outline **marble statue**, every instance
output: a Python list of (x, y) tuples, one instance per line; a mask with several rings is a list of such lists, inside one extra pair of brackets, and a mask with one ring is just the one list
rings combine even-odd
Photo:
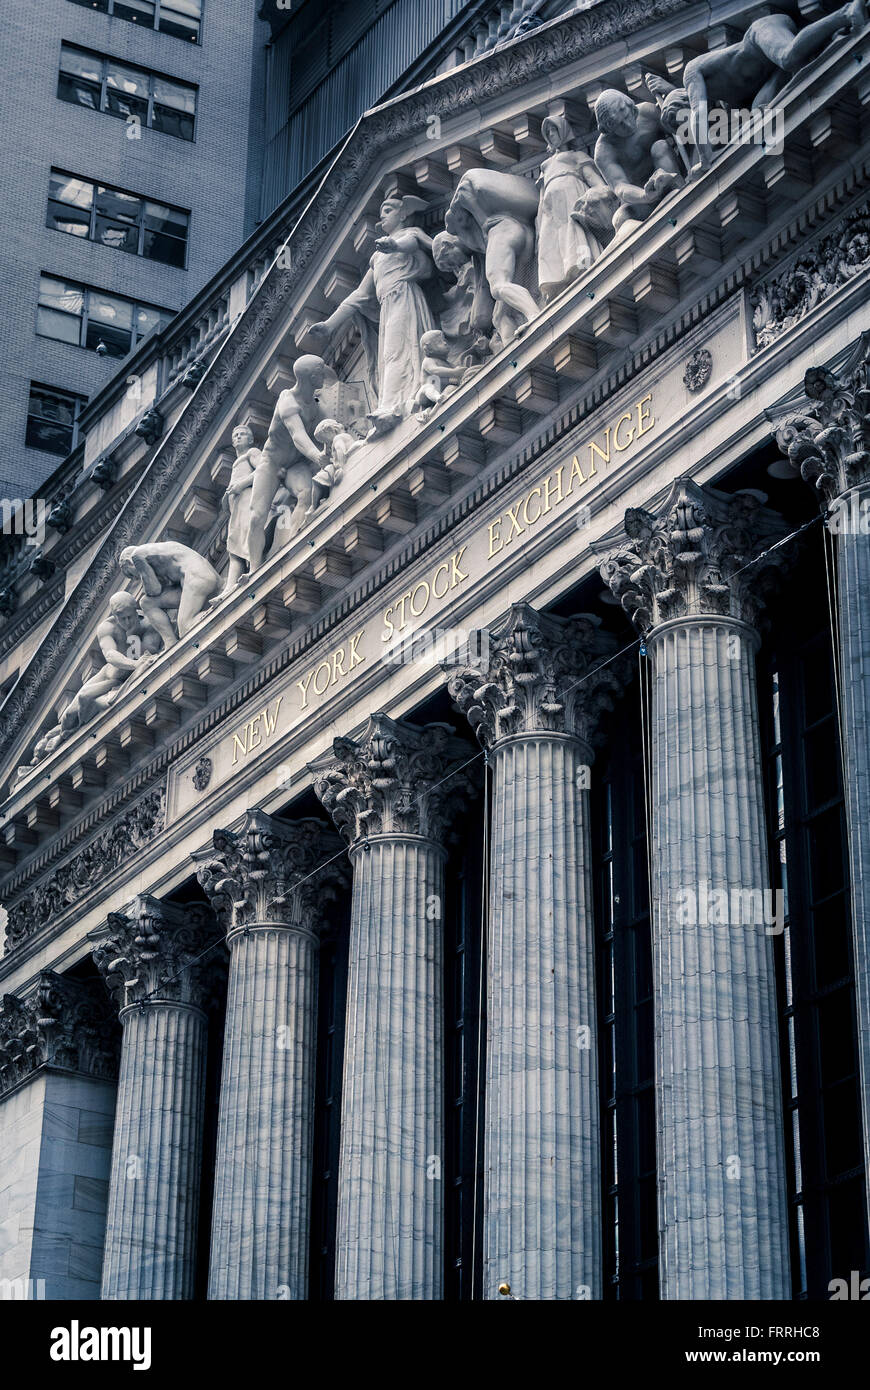
[(794, 20), (786, 14), (775, 12), (753, 21), (739, 43), (708, 52), (690, 60), (685, 66), (683, 80), (692, 115), (693, 138), (706, 168), (712, 160), (712, 150), (703, 136), (707, 106), (721, 105), (735, 109), (763, 107), (770, 103), (790, 78), (819, 54), (837, 34), (856, 32), (867, 23), (866, 0), (854, 0), (798, 30)]
[(521, 276), (528, 276), (534, 245), (534, 227), (538, 211), (538, 198), (534, 185), (523, 177), (491, 169), (477, 168), (466, 171), (461, 178), (445, 215), (445, 227), (465, 250), (483, 258), (483, 269), (494, 303), (493, 324), (501, 346), (508, 344), (539, 312), (539, 308), (528, 289), (518, 282)]
[[(167, 541), (128, 547), (119, 556), (121, 570), (128, 578), (140, 580), (145, 591), (138, 602), (145, 619), (158, 633), (165, 650), (187, 634), (221, 587), (221, 578), (206, 558), (191, 548), (177, 542)], [(170, 611), (176, 611), (176, 632), (168, 615)]]
[(456, 282), (443, 292), (445, 306), (439, 316), (441, 328), (448, 342), (447, 360), (453, 365), (473, 366), (481, 363), (491, 352), (489, 339), (492, 334), (494, 303), (483, 269), (482, 257), (475, 259), (450, 232), (443, 231), (436, 234), (432, 243), (433, 258), (440, 273)]
[(636, 103), (624, 93), (615, 89), (606, 89), (595, 102), (594, 113), (599, 132), (594, 153), (595, 163), (621, 204), (613, 216), (614, 231), (618, 234), (631, 230), (638, 222), (645, 220), (664, 197), (683, 182), (667, 132), (661, 121), (658, 108), (650, 102)]
[(590, 266), (603, 249), (604, 243), (599, 240), (591, 226), (573, 216), (578, 203), (584, 206), (586, 195), (592, 190), (605, 189), (607, 185), (591, 156), (573, 148), (574, 138), (571, 126), (564, 117), (547, 117), (542, 123), (542, 133), (547, 142), (548, 155), (543, 161), (539, 178), (540, 198), (537, 222), (538, 256), (538, 284), (546, 302)]
[(113, 702), (122, 684), (135, 672), (139, 672), (152, 662), (161, 648), (160, 634), (144, 616), (134, 597), (126, 591), (119, 591), (110, 596), (108, 616), (97, 627), (96, 636), (105, 664), (86, 681), (61, 716), (59, 723), (64, 735), (88, 722), (93, 715)]
[(418, 419), (425, 419), (432, 407), (440, 402), (442, 398), (470, 375), (474, 374), (477, 368), (451, 364), (449, 360), (450, 346), (443, 331), (435, 329), (424, 333), (421, 338), (420, 349), (423, 356), (422, 361), (423, 379), (415, 397), (414, 404)]
[(244, 578), (249, 563), (248, 540), (251, 494), (256, 468), (262, 458), (261, 451), (254, 447), (253, 435), (248, 425), (239, 425), (232, 431), (232, 443), (237, 455), (232, 467), (230, 480), (222, 499), (222, 506), (229, 514), (226, 547), (229, 557), (229, 566), (225, 585), (218, 597), (222, 598)]
[(411, 218), (427, 207), (421, 199), (408, 195), (387, 197), (380, 207), (379, 236), (367, 271), (358, 289), (349, 294), (327, 319), (309, 327), (307, 338), (321, 349), (339, 331), (353, 321), (359, 327), (372, 383), (377, 383), (378, 401), (376, 410), (370, 414), (370, 438), (387, 433), (410, 413), (411, 404), (421, 381), (420, 335), (436, 326), (421, 284), (435, 277), (431, 238), (419, 228), (408, 224)]
[(79, 690), (62, 712), (58, 723), (41, 736), (34, 746), (31, 763), (18, 769), (19, 778), (44, 759), (74, 732), (115, 700), (123, 684), (135, 673), (140, 672), (152, 663), (162, 644), (159, 633), (143, 616), (135, 598), (127, 591), (118, 591), (110, 596), (108, 614), (96, 628), (96, 638), (105, 664), (84, 682)]
[(347, 459), (351, 452), (359, 448), (361, 441), (349, 432), (336, 420), (328, 418), (320, 421), (314, 431), (314, 440), (326, 453), (327, 461), (312, 479), (312, 500), (305, 514), (310, 516), (327, 498), (331, 490), (344, 476)]
[(294, 386), (281, 391), (276, 403), (266, 440), (255, 467), (251, 490), (250, 513), (246, 546), (252, 572), (260, 566), (265, 552), (267, 527), (279, 488), (283, 484), (287, 501), (281, 509), (294, 502), (287, 526), (281, 529), (281, 544), (295, 536), (305, 523), (305, 518), (312, 501), (312, 479), (326, 464), (326, 455), (312, 437), (323, 416), (316, 394), (333, 374), (319, 356), (302, 355), (294, 363)]

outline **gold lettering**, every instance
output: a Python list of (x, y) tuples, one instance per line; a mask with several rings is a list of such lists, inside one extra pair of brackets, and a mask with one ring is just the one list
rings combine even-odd
[[(488, 558), (490, 558), (502, 548), (504, 543), (500, 536), (495, 535), (500, 526), (503, 517), (499, 517), (489, 524), (489, 553)], [(498, 545), (493, 544), (498, 539)]]
[(512, 525), (511, 530), (507, 538), (505, 543), (508, 544), (512, 541), (514, 530), (519, 535), (523, 534), (523, 528), (520, 524), (515, 513), (518, 511), (521, 504), (517, 503), (514, 508), (507, 510), (507, 515)]
[(356, 649), (357, 644), (364, 635), (364, 629), (362, 629), (351, 638), (350, 645), (350, 664), (349, 669), (353, 670), (356, 664), (362, 664), (365, 658), (359, 655)]
[[(436, 570), (432, 582), (432, 594), (437, 600), (445, 596), (449, 589), (449, 580), (448, 575), (449, 565), (444, 561)], [(436, 586), (438, 577), (443, 571), (445, 580), (445, 588), (439, 593)]]
[[(413, 616), (420, 616), (425, 610), (429, 601), (429, 585), (427, 581), (422, 581), (416, 585), (411, 594), (410, 599), (410, 608)], [(415, 607), (415, 596), (420, 589), (425, 590), (425, 599), (422, 605), (419, 609)]]
[(305, 709), (307, 705), (307, 689), (312, 677), (313, 672), (309, 671), (306, 678), (298, 680), (296, 683), (299, 687), (302, 694), (302, 702), (300, 708)]
[(263, 717), (266, 728), (266, 736), (269, 737), (274, 733), (276, 726), (281, 703), (283, 696), (278, 696), (275, 702), (274, 714), (270, 714), (268, 705), (263, 711)]
[(637, 436), (641, 436), (654, 426), (655, 421), (650, 410), (647, 412), (649, 423), (644, 423), (645, 416), (643, 411), (643, 407), (652, 400), (651, 393), (640, 400), (637, 405), (638, 417), (638, 425)]
[(540, 503), (541, 493), (541, 488), (537, 487), (532, 489), (526, 498), (523, 507), (523, 519), (528, 527), (539, 520), (542, 514), (542, 510), (540, 507), (534, 517), (529, 517), (529, 504), (533, 497), (537, 496)]
[(332, 656), (332, 675), (331, 684), (336, 683), (339, 675), (344, 675), (344, 649), (342, 645)]
[(569, 479), (569, 485), (566, 491), (566, 496), (570, 496), (573, 490), (575, 477), (579, 479), (582, 486), (587, 480), (583, 473), (577, 455), (573, 457), (571, 473)]
[(551, 484), (551, 479), (555, 476), (558, 481), (558, 492), (555, 498), (556, 503), (562, 502), (562, 482), (563, 466), (560, 466), (553, 475), (549, 475), (544, 482), (544, 500), (543, 515), (551, 510), (552, 505), (550, 500)]
[(250, 734), (248, 745), (248, 752), (259, 746), (262, 740), (259, 728), (259, 721), (262, 716), (259, 714), (248, 722), (247, 728)]
[(451, 588), (455, 587), (460, 583), (468, 578), (468, 575), (461, 571), (460, 566), (467, 545), (463, 545), (451, 558), (452, 573), (451, 574)]
[(594, 453), (597, 452), (605, 464), (609, 466), (610, 460), (610, 434), (611, 428), (609, 425), (605, 432), (606, 452), (593, 440), (588, 445), (590, 457), (590, 467), (589, 476), (596, 474)]
[(631, 423), (633, 413), (629, 412), (620, 417), (614, 431), (614, 442), (615, 448), (619, 451), (623, 451), (629, 447), (634, 439), (634, 428), (631, 426), (629, 435), (625, 444), (619, 444), (619, 429), (623, 422), (627, 421)]
[[(330, 681), (331, 671), (329, 661), (325, 660), (317, 666), (314, 672), (313, 688), (316, 695), (322, 695), (328, 687)], [(319, 674), (324, 669), (326, 673), (326, 682), (322, 688), (318, 688), (318, 678)]]
[(233, 758), (233, 766), (237, 763), (239, 750), (244, 757), (247, 753), (247, 729), (244, 729), (243, 735), (233, 734), (233, 747), (234, 751)]

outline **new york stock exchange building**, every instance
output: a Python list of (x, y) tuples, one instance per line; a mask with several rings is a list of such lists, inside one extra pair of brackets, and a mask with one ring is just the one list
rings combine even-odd
[(144, 341), (82, 417), (86, 442), (44, 486), (45, 535), (7, 536), (0, 599), (4, 952), (0, 961), (0, 1278), (66, 1300), (789, 1300), (855, 1297), (868, 1272), (866, 1169), (870, 1123), (870, 37), (864, 5), (598, 0), (591, 4), (494, 6), (489, 42), (464, 46), (359, 118), (304, 198), (291, 198), (172, 326)]

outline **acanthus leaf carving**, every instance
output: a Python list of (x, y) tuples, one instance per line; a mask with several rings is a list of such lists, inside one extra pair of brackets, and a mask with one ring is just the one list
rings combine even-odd
[(0, 1004), (0, 1093), (6, 1092), (42, 1067), (53, 1067), (76, 1072), (102, 1079), (113, 1079), (117, 1073), (119, 1038), (117, 1022), (109, 1000), (98, 986), (45, 970), (40, 974), (35, 991), (25, 996), (5, 995)]
[(139, 895), (125, 913), (110, 913), (105, 926), (89, 935), (94, 960), (119, 1010), (134, 1004), (143, 1005), (153, 999), (207, 1007), (215, 995), (225, 963), (226, 952), (214, 915), (205, 904), (192, 903), (182, 907), (160, 901), (148, 895)]
[(280, 924), (303, 927), (318, 932), (323, 928), (324, 907), (349, 880), (349, 870), (341, 842), (324, 822), (311, 817), (286, 823), (257, 809), (248, 812), (241, 830), (215, 830), (212, 847), (194, 853), (198, 880), (225, 932), (257, 924)]
[(557, 732), (577, 736), (590, 746), (595, 742), (600, 716), (623, 691), (627, 671), (617, 658), (617, 641), (600, 630), (600, 620), (591, 614), (562, 618), (540, 613), (528, 604), (514, 604), (504, 622), (490, 632), (486, 661), (453, 672), (447, 684), (451, 695), (486, 748), (511, 735)]
[(806, 482), (815, 487), (829, 503), (848, 490), (870, 480), (870, 339), (861, 339), (855, 353), (839, 375), (820, 367), (809, 368), (805, 376), (804, 387), (809, 403), (806, 409), (793, 412), (778, 421), (775, 432), (777, 445)]
[(374, 835), (409, 834), (443, 842), (452, 815), (464, 799), (475, 794), (466, 766), (474, 750), (456, 737), (450, 725), (434, 723), (421, 727), (393, 720), (381, 712), (373, 714), (361, 739), (336, 738), (332, 752), (311, 765), (316, 793), (341, 834), (353, 847)]
[[(600, 574), (642, 635), (663, 623), (679, 617), (708, 615), (729, 617), (755, 624), (761, 608), (762, 576), (782, 564), (782, 552), (765, 553), (787, 533), (778, 515), (763, 505), (763, 494), (748, 490), (729, 495), (685, 477), (674, 480), (667, 498), (656, 514), (643, 509), (629, 509), (624, 516), (629, 545), (608, 557), (600, 566)], [(765, 564), (757, 564), (764, 553)]]

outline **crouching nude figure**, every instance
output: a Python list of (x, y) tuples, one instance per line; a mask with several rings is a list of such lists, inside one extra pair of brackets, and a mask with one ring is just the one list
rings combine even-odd
[[(221, 587), (221, 577), (205, 558), (191, 548), (175, 542), (159, 542), (125, 548), (119, 558), (120, 568), (127, 577), (141, 580), (144, 592), (138, 603), (146, 620), (158, 633), (165, 649), (186, 635)], [(168, 615), (169, 610), (177, 610), (177, 636)]]

